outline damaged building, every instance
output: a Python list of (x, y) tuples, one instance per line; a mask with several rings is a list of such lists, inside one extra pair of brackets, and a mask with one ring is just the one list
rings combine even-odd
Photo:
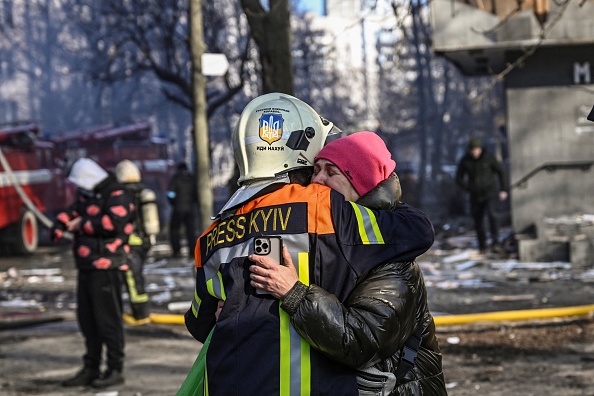
[(433, 0), (432, 5), (433, 50), (455, 64), (467, 76), (490, 75), (504, 83), (505, 91), (511, 194), (512, 224), (518, 240), (519, 256), (521, 261), (569, 261), (578, 266), (593, 266), (594, 259), (594, 124), (586, 119), (594, 102), (594, 0), (569, 1), (533, 0), (520, 1), (510, 0)]

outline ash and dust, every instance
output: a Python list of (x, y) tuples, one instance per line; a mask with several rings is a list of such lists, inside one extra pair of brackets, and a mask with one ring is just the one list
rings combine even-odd
[[(75, 318), (75, 271), (69, 245), (43, 247), (31, 257), (0, 257), (0, 393), (7, 396), (28, 395), (173, 395), (179, 389), (201, 347), (187, 332), (184, 325), (152, 323), (140, 326), (126, 326), (126, 383), (101, 392), (91, 388), (62, 388), (59, 382), (75, 373), (80, 366), (83, 344)], [(588, 315), (556, 318), (472, 323), (461, 325), (441, 325), (437, 327), (448, 391), (451, 396), (482, 395), (594, 395), (594, 318)], [(474, 247), (474, 236), (470, 231), (456, 235), (438, 234), (434, 246), (418, 260), (423, 270), (429, 295), (431, 312), (436, 316), (582, 306), (592, 304), (594, 293), (594, 269), (575, 266), (567, 262), (518, 262), (513, 246), (505, 243), (503, 253), (480, 255)], [(146, 264), (145, 273), (153, 313), (182, 315), (189, 306), (194, 291), (194, 264), (191, 258), (171, 258), (168, 244), (157, 244)], [(508, 233), (507, 241), (513, 239), (510, 231), (503, 229), (502, 234)]]

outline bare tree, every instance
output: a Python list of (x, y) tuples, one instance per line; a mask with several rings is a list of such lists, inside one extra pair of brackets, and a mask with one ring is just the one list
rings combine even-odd
[(293, 72), (291, 54), (291, 33), (289, 0), (270, 0), (270, 10), (265, 10), (259, 0), (240, 0), (248, 19), (253, 39), (258, 44), (262, 74), (262, 88), (264, 93), (280, 92), (292, 95), (294, 90), (293, 83)]
[(202, 62), (201, 58), (204, 53), (205, 46), (203, 38), (202, 5), (200, 0), (190, 0), (189, 18), (191, 27), (190, 32), (190, 46), (192, 61), (192, 78), (193, 84), (192, 88), (194, 108), (193, 111), (193, 125), (196, 155), (196, 160), (197, 192), (199, 207), (201, 231), (206, 230), (210, 224), (213, 213), (213, 208), (212, 191), (210, 181), (210, 158), (208, 124), (206, 116), (206, 100), (205, 96), (206, 80), (202, 70)]
[(489, 79), (485, 77), (466, 77), (444, 59), (436, 56), (431, 49), (431, 34), (428, 4), (421, 1), (409, 0), (403, 2), (392, 2), (394, 15), (397, 21), (396, 26), (389, 32), (392, 39), (378, 43), (380, 78), (380, 117), (383, 137), (397, 150), (405, 143), (406, 150), (395, 153), (399, 157), (401, 166), (415, 172), (419, 179), (419, 187), (426, 192), (420, 194), (425, 208), (432, 205), (446, 207), (446, 192), (440, 189), (451, 182), (449, 172), (456, 163), (469, 136), (478, 133), (488, 136), (497, 134), (498, 121), (503, 110), (503, 97), (500, 90), (494, 90), (485, 104), (477, 108), (474, 98), (489, 86)]
[[(231, 120), (213, 117), (218, 109), (229, 104), (237, 93), (242, 93), (247, 81), (253, 80), (253, 55), (249, 37), (247, 21), (239, 4), (230, 0), (211, 2), (192, 0), (193, 14), (200, 15), (196, 18), (190, 18), (189, 2), (185, 0), (137, 0), (133, 2), (124, 2), (117, 0), (70, 0), (67, 7), (72, 20), (76, 22), (87, 42), (84, 54), (87, 60), (86, 71), (93, 81), (103, 84), (114, 90), (133, 81), (161, 92), (153, 96), (160, 98), (161, 106), (152, 107), (154, 112), (160, 112), (164, 101), (175, 104), (186, 112), (178, 131), (178, 149), (184, 161), (196, 163), (196, 172), (199, 189), (200, 218), (204, 229), (212, 216), (213, 200), (210, 176), (212, 167), (222, 168), (211, 161), (210, 126), (206, 119), (214, 119), (214, 132), (228, 129), (216, 126), (218, 120), (227, 123)], [(206, 77), (202, 75), (200, 55), (205, 52), (224, 53), (230, 62), (229, 72), (220, 77)], [(114, 111), (141, 103), (147, 104), (141, 97), (114, 107)], [(191, 34), (190, 26), (201, 25), (201, 31)], [(191, 42), (201, 49), (199, 54), (190, 48)], [(195, 116), (189, 134), (190, 114)], [(245, 100), (241, 94), (238, 102), (243, 104)], [(200, 34), (200, 40), (192, 40), (196, 34)], [(216, 158), (216, 162), (230, 159)], [(193, 140), (189, 145), (188, 138)]]
[[(89, 45), (88, 53), (92, 60), (88, 65), (88, 72), (93, 79), (110, 84), (128, 79), (132, 76), (150, 72), (160, 83), (160, 91), (169, 100), (190, 111), (193, 109), (193, 102), (189, 37), (188, 0), (139, 0), (132, 2), (124, 2), (117, 0), (70, 0), (68, 8), (71, 20), (76, 22), (87, 38)], [(237, 22), (240, 10), (232, 1), (225, 0), (214, 2), (202, 2), (205, 23), (204, 32), (206, 46), (205, 52), (217, 51), (225, 54), (231, 63), (231, 71), (221, 78), (208, 81), (208, 113), (209, 118), (222, 105), (240, 91), (246, 78), (245, 63), (249, 61), (249, 39), (241, 29), (242, 24)], [(228, 41), (226, 46), (221, 46), (221, 39), (230, 37), (228, 29), (231, 25), (236, 31), (233, 35), (234, 39)], [(222, 17), (221, 13), (231, 14)]]
[(345, 131), (353, 131), (362, 129), (366, 111), (367, 105), (361, 93), (365, 92), (364, 79), (364, 70), (355, 63), (345, 62), (338, 47), (337, 30), (332, 30), (327, 26), (316, 22), (316, 17), (312, 14), (301, 14), (294, 12), (292, 18), (292, 52), (294, 75), (295, 95), (309, 104), (319, 113)]

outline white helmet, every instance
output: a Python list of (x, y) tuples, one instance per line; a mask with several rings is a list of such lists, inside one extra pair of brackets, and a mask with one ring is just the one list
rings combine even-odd
[(80, 188), (89, 191), (93, 191), (96, 186), (108, 177), (108, 173), (94, 161), (88, 158), (80, 158), (73, 164), (68, 175), (68, 180)]
[(235, 158), (240, 170), (239, 184), (250, 183), (264, 179), (271, 179), (297, 168), (310, 167), (314, 166), (314, 159), (324, 145), (327, 137), (333, 129), (333, 124), (319, 116), (316, 111), (302, 101), (290, 95), (279, 93), (269, 93), (256, 98), (247, 105), (241, 115), (233, 134), (233, 143)]
[(141, 182), (141, 174), (139, 169), (134, 162), (126, 159), (119, 162), (115, 168), (115, 172), (117, 180), (121, 183)]

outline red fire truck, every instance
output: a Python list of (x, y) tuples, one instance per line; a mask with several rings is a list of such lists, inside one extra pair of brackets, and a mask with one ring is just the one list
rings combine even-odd
[(62, 169), (56, 166), (54, 159), (54, 143), (38, 139), (39, 127), (35, 124), (24, 124), (8, 127), (0, 127), (0, 248), (4, 252), (20, 254), (32, 253), (38, 246), (38, 222), (42, 221), (47, 227), (51, 222), (43, 214), (55, 209), (65, 201), (66, 190), (63, 185)]
[(74, 200), (75, 189), (65, 178), (68, 166), (81, 157), (91, 158), (107, 169), (112, 171), (120, 160), (127, 159), (134, 161), (140, 169), (144, 183), (156, 193), (160, 210), (161, 224), (165, 224), (169, 210), (165, 195), (167, 184), (174, 171), (174, 163), (170, 158), (167, 141), (160, 138), (151, 137), (150, 123), (142, 122), (121, 126), (107, 125), (85, 130), (76, 131), (48, 139), (39, 138), (39, 127), (33, 123), (0, 128), (0, 252), (12, 254), (32, 254), (39, 244), (40, 223), (51, 228), (53, 215)]
[(165, 192), (169, 179), (173, 174), (175, 168), (174, 163), (170, 158), (169, 147), (166, 139), (151, 136), (151, 125), (146, 122), (139, 122), (122, 126), (106, 125), (88, 129), (71, 132), (58, 137), (52, 137), (51, 141), (55, 146), (59, 162), (70, 164), (79, 158), (84, 157), (91, 158), (106, 169), (113, 170), (121, 160), (126, 159), (133, 161), (138, 167), (142, 176), (142, 182), (157, 194), (159, 206), (164, 211), (167, 207)]

